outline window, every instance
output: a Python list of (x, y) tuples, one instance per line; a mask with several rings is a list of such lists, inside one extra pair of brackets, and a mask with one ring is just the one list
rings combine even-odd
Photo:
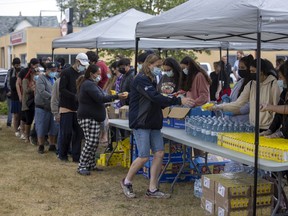
[(21, 66), (26, 67), (27, 65), (27, 63), (26, 54), (20, 54)]

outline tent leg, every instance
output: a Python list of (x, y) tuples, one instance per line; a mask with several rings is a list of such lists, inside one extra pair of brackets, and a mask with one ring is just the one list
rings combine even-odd
[(54, 63), (54, 49), (56, 48), (52, 48), (52, 54), (51, 58), (52, 56), (52, 60)]
[(137, 73), (137, 64), (138, 58), (137, 60), (138, 54), (138, 46), (140, 38), (136, 37), (135, 44), (135, 65), (134, 63), (135, 70), (135, 76)]
[(260, 100), (260, 82), (261, 62), (261, 34), (259, 31), (257, 34), (257, 63), (256, 82), (256, 103), (255, 122), (255, 149), (254, 168), (254, 182), (253, 201), (253, 216), (256, 216), (256, 211), (257, 193), (257, 188), (258, 160), (259, 140), (259, 110), (260, 104), (259, 106)]

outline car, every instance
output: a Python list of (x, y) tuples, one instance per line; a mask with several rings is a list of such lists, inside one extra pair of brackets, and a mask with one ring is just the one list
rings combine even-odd
[(2, 102), (6, 100), (6, 87), (5, 85), (8, 73), (8, 70), (6, 69), (0, 68), (0, 102)]
[(207, 72), (209, 76), (212, 71), (212, 69), (210, 63), (205, 62), (201, 62), (200, 65), (206, 72), (207, 70)]

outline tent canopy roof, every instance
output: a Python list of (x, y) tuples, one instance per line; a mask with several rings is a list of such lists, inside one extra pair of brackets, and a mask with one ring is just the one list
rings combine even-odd
[[(190, 0), (160, 15), (138, 23), (136, 29), (136, 37), (145, 38), (166, 38), (204, 40), (231, 41), (236, 42), (257, 41), (257, 32), (261, 32), (262, 36), (262, 42), (274, 42), (281, 43), (288, 42), (288, 9), (287, 2), (280, 0), (240, 0), (236, 1), (226, 0), (204, 0)], [(262, 24), (259, 26), (260, 20)]]

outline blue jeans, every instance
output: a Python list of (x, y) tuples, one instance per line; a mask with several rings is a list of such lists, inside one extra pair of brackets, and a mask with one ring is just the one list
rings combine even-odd
[(150, 155), (150, 148), (154, 154), (155, 153), (159, 151), (164, 151), (164, 149), (163, 138), (160, 130), (142, 129), (134, 129), (133, 131), (133, 135), (134, 135), (138, 151), (138, 157), (142, 158), (151, 156)]
[(41, 137), (45, 137), (47, 135), (52, 136), (56, 136), (58, 132), (58, 126), (54, 120), (53, 114), (49, 111), (39, 108), (36, 107), (35, 110), (35, 116), (34, 121), (35, 119), (35, 124), (36, 128), (37, 136)]

